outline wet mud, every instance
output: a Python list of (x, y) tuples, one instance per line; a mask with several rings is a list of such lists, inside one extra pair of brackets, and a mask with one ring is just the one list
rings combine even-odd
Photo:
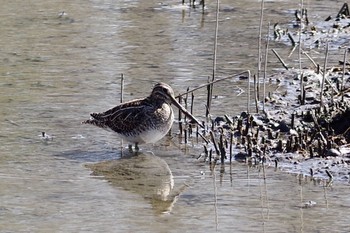
[[(350, 79), (350, 67), (347, 58), (347, 47), (344, 56), (344, 60), (339, 62), (338, 66), (327, 67), (328, 47), (332, 40), (337, 41), (331, 45), (336, 45), (340, 54), (343, 53), (342, 35), (347, 35), (350, 20), (348, 7), (345, 3), (336, 16), (327, 18), (324, 22), (310, 24), (307, 17), (307, 9), (295, 13), (296, 18), (294, 22), (289, 24), (290, 29), (281, 30), (280, 24), (274, 26), (275, 41), (290, 41), (297, 52), (299, 43), (314, 48), (322, 46), (326, 47), (325, 64), (317, 64), (311, 57), (307, 56), (314, 65), (310, 68), (295, 69), (287, 66), (281, 58), (280, 61), (285, 70), (267, 77), (268, 82), (276, 84), (277, 88), (274, 92), (270, 92), (263, 97), (257, 97), (260, 90), (255, 90), (256, 105), (257, 113), (246, 111), (234, 117), (225, 115), (211, 120), (207, 126), (208, 130), (200, 135), (205, 139), (204, 150), (201, 156), (207, 161), (213, 163), (237, 160), (254, 165), (269, 165), (288, 172), (309, 176), (313, 179), (346, 181), (350, 181)], [(298, 42), (293, 39), (300, 31), (303, 35)], [(304, 29), (294, 29), (299, 26)], [(305, 51), (299, 50), (305, 55)]]

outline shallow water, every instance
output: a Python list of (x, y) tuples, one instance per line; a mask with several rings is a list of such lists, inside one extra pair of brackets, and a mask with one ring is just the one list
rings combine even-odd
[[(263, 171), (237, 163), (215, 168), (212, 172), (208, 164), (196, 159), (202, 151), (202, 145), (194, 142), (184, 146), (176, 135), (177, 125), (173, 127), (173, 137), (164, 139), (154, 145), (142, 145), (142, 153), (148, 156), (152, 152), (159, 162), (154, 167), (167, 165), (174, 183), (174, 193), (170, 195), (170, 203), (154, 202), (150, 189), (135, 189), (92, 174), (93, 170), (86, 166), (106, 161), (120, 159), (121, 164), (128, 153), (120, 150), (121, 141), (112, 134), (96, 128), (79, 124), (93, 111), (104, 111), (120, 102), (120, 76), (122, 72), (125, 77), (124, 99), (128, 100), (147, 95), (155, 81), (163, 81), (171, 84), (177, 93), (184, 92), (188, 86), (194, 87), (206, 82), (211, 73), (213, 40), (215, 20), (215, 2), (208, 3), (206, 13), (181, 6), (175, 1), (160, 3), (156, 1), (60, 1), (15, 1), (4, 2), (0, 10), (0, 47), (1, 55), (0, 76), (1, 129), (0, 136), (0, 232), (136, 232), (201, 232), (206, 231), (235, 232), (346, 232), (349, 227), (349, 185), (340, 183), (327, 186), (326, 182), (318, 183), (268, 168)], [(260, 3), (256, 1), (222, 1), (219, 32), (217, 76), (223, 77), (256, 67), (256, 43)], [(246, 108), (246, 91), (237, 97), (241, 90), (246, 90), (246, 82), (236, 78), (215, 85), (212, 112), (216, 115), (228, 114), (232, 115)], [(298, 5), (293, 1), (267, 1), (266, 6), (266, 21), (288, 23)], [(307, 1), (308, 9), (314, 9), (313, 19), (324, 19), (331, 12), (337, 12), (340, 7), (327, 1)], [(205, 90), (196, 92), (194, 114), (199, 117), (204, 115)], [(281, 67), (277, 60), (271, 59), (269, 71)], [(40, 136), (43, 131), (52, 136), (53, 140), (42, 141)], [(155, 177), (151, 174), (140, 181), (144, 186)], [(317, 203), (310, 208), (304, 208), (309, 201)], [(283, 44), (273, 44), (284, 53)], [(170, 204), (164, 209), (158, 207), (163, 204)], [(65, 15), (59, 18), (58, 13), (63, 11)]]

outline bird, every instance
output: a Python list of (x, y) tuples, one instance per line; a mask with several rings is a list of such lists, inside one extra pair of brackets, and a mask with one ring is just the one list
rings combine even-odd
[(132, 144), (135, 143), (135, 151), (139, 150), (138, 144), (154, 143), (163, 138), (171, 128), (174, 121), (174, 113), (171, 104), (175, 105), (180, 110), (191, 120), (203, 128), (204, 126), (175, 99), (173, 88), (166, 83), (160, 82), (155, 85), (151, 93), (148, 97), (141, 99), (137, 99), (123, 103), (104, 112), (100, 113), (90, 113), (91, 119), (81, 122), (84, 124), (89, 124), (111, 131), (115, 132), (123, 139), (130, 143), (128, 148), (132, 151)]

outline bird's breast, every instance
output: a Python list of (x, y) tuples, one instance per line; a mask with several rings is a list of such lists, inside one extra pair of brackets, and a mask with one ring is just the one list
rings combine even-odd
[(140, 144), (145, 143), (153, 143), (158, 141), (164, 137), (169, 131), (172, 126), (174, 120), (174, 116), (172, 107), (168, 104), (162, 104), (159, 108), (155, 108), (153, 114), (152, 112), (149, 116), (145, 116), (146, 119), (137, 126), (136, 125), (133, 131), (128, 134), (122, 133), (121, 136), (128, 141), (132, 142), (136, 142)]

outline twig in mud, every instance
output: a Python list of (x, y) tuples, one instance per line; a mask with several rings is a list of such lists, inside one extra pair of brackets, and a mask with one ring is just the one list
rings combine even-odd
[(208, 84), (210, 85), (206, 85), (207, 89), (207, 97), (206, 112), (205, 116), (208, 117), (210, 113), (210, 109), (212, 97), (213, 84), (209, 84), (211, 83), (210, 81), (210, 77), (208, 77)]
[(326, 70), (328, 57), (329, 51), (329, 45), (327, 40), (326, 47), (326, 51), (324, 65), (323, 72), (323, 76), (321, 85), (320, 96), (320, 105), (322, 108), (323, 104), (323, 99), (324, 85), (326, 77)]
[[(182, 112), (179, 108), (178, 115), (178, 119), (179, 125), (180, 135), (184, 134), (183, 133), (182, 120)], [(179, 100), (180, 105), (182, 101), (182, 97), (180, 95)]]
[(333, 179), (333, 175), (327, 170), (325, 170), (326, 173), (330, 179), (331, 182)]
[(319, 124), (314, 111), (312, 110), (310, 111), (310, 115), (314, 123), (314, 127), (316, 128), (317, 132), (314, 136), (313, 135), (310, 141), (310, 145), (311, 144), (315, 137), (318, 136), (319, 136), (320, 140), (322, 140), (323, 145), (326, 145), (327, 143), (326, 137), (323, 135), (321, 126), (319, 125), (321, 124)]
[(288, 53), (288, 58), (291, 57), (295, 50), (298, 46), (299, 45), (295, 45), (291, 50), (289, 54)]
[(283, 66), (286, 70), (290, 70), (289, 69), (287, 65), (279, 55), (276, 51), (275, 49), (272, 49), (273, 52), (279, 60)]
[(305, 95), (304, 81), (303, 83), (304, 79), (303, 73), (300, 69), (301, 74), (300, 75), (300, 101), (301, 105), (304, 105), (305, 103), (305, 99), (306, 93)]
[(191, 96), (191, 104), (190, 113), (193, 114), (194, 100), (194, 94), (192, 91)]
[(198, 135), (204, 140), (206, 144), (209, 144), (209, 142), (202, 134), (198, 132)]
[[(208, 158), (209, 153), (206, 145), (203, 145), (205, 158), (204, 159), (205, 161), (207, 157)], [(200, 154), (197, 158), (198, 161), (202, 156), (202, 154)]]
[(226, 113), (224, 116), (226, 121), (230, 126), (231, 124), (232, 126), (233, 122)]
[[(302, 53), (312, 62), (315, 67), (316, 69), (317, 67), (317, 73), (320, 74), (324, 74), (322, 73), (326, 71), (325, 70), (323, 71), (320, 70), (319, 66), (320, 65), (316, 63), (306, 52), (302, 50)], [(325, 77), (325, 82), (326, 80), (327, 84), (329, 84), (335, 93), (336, 92), (338, 95), (339, 93), (339, 92), (333, 85), (330, 81), (328, 77)]]
[[(327, 83), (332, 89), (336, 94), (339, 94), (339, 92), (336, 88), (335, 86), (334, 88), (334, 86), (331, 82), (328, 77), (325, 76), (325, 80)], [(319, 73), (324, 74), (322, 72)], [(326, 72), (325, 70), (324, 72)]]
[(223, 133), (222, 131), (220, 135), (219, 146), (220, 154), (221, 164), (224, 164), (224, 162), (226, 158), (226, 152)]
[(217, 143), (215, 139), (215, 137), (212, 131), (210, 131), (211, 140), (212, 140), (215, 150), (217, 155), (220, 155), (220, 153)]
[(318, 68), (319, 67), (317, 63), (313, 60), (307, 52), (303, 50), (300, 51), (302, 51), (302, 55), (303, 53), (312, 63), (315, 67), (316, 68)]
[(290, 32), (287, 33), (289, 39), (290, 39), (291, 42), (293, 47), (297, 46), (296, 45), (296, 43)]

